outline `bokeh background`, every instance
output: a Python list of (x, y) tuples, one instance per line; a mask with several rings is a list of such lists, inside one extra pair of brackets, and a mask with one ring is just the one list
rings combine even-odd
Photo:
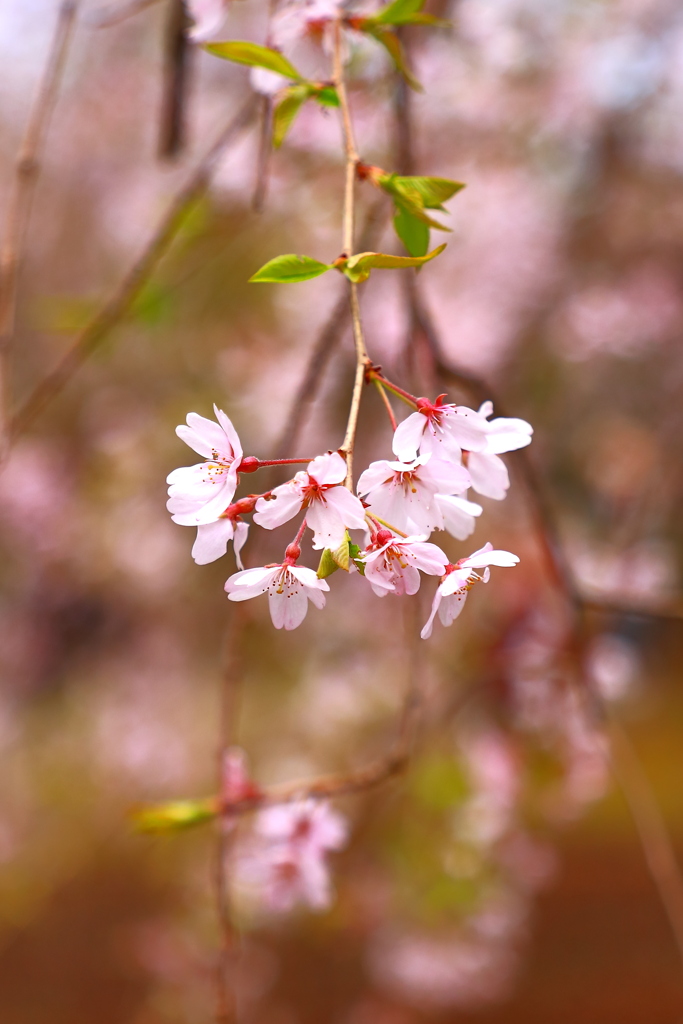
[[(0, 608), (0, 1018), (4, 1024), (197, 1024), (212, 1019), (217, 931), (211, 879), (215, 837), (210, 827), (174, 836), (135, 835), (126, 816), (135, 803), (213, 792), (229, 611), (222, 588), (234, 556), (200, 568), (191, 561), (192, 531), (172, 524), (164, 508), (166, 473), (193, 460), (173, 432), (190, 409), (209, 416), (214, 400), (232, 417), (249, 453), (272, 457), (310, 354), (343, 284), (333, 275), (293, 287), (246, 285), (247, 277), (274, 254), (296, 251), (331, 261), (340, 249), (343, 167), (337, 114), (310, 105), (271, 162), (265, 208), (252, 210), (260, 134), (254, 125), (224, 153), (206, 196), (194, 207), (134, 308), (16, 446), (0, 478), (2, 585)], [(681, 636), (679, 592), (683, 357), (683, 10), (675, 0), (461, 0), (448, 8), (428, 1), (428, 10), (452, 18), (455, 28), (416, 30), (406, 38), (424, 92), (412, 97), (415, 170), (467, 183), (450, 204), (448, 250), (418, 278), (449, 361), (490, 381), (509, 413), (529, 419), (536, 431), (530, 455), (578, 587), (595, 604), (585, 621), (587, 679), (627, 732), (675, 843), (683, 844)], [(488, 540), (523, 557), (472, 594), (462, 618), (424, 649), (425, 725), (407, 776), (338, 805), (351, 821), (352, 841), (333, 863), (337, 898), (329, 913), (241, 919), (240, 1019), (251, 1024), (499, 1024), (681, 1024), (683, 1013), (682, 961), (622, 793), (613, 778), (601, 725), (568, 685), (561, 655), (567, 612), (547, 573), (515, 454), (507, 457), (514, 483), (505, 503), (488, 501), (472, 541), (444, 544), (458, 558)], [(12, 385), (18, 405), (120, 282), (199, 156), (249, 94), (248, 73), (197, 50), (192, 53), (185, 150), (172, 162), (157, 159), (167, 6), (164, 0), (111, 27), (98, 29), (94, 0), (82, 8), (47, 144), (21, 281)], [(236, 734), (259, 781), (274, 782), (360, 765), (387, 749), (405, 681), (404, 625), (398, 601), (369, 599), (356, 580), (334, 576), (326, 612), (312, 612), (296, 634), (276, 634), (261, 602), (252, 602), (239, 629), (245, 665)], [(54, 28), (57, 0), (5, 0), (0, 7), (0, 187), (5, 208), (16, 154)], [(362, 157), (389, 170), (397, 165), (396, 77), (382, 51), (366, 41), (353, 50), (351, 96)], [(388, 373), (426, 388), (436, 384), (407, 331), (406, 280), (378, 271), (362, 291), (370, 354)], [(353, 367), (351, 338), (345, 333), (315, 394), (294, 456), (335, 448), (340, 442)], [(359, 466), (388, 455), (390, 432), (375, 394), (365, 397)], [(221, 36), (264, 40), (266, 6), (235, 0)], [(298, 58), (325, 77), (326, 57), (304, 46)], [(261, 546), (257, 563), (277, 556), (286, 528)], [(368, 183), (358, 188), (361, 214), (377, 199)], [(401, 251), (388, 226), (378, 248)]]

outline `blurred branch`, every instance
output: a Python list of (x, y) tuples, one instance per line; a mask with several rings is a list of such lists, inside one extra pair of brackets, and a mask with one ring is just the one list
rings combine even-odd
[(24, 258), (27, 231), (36, 187), (41, 168), (41, 158), (63, 73), (75, 23), (79, 0), (63, 0), (58, 13), (57, 22), (47, 60), (16, 161), (14, 178), (7, 211), (5, 236), (0, 258), (0, 464), (6, 459), (10, 444), (9, 416), (10, 402), (10, 357), (15, 335), (17, 295), (21, 268)]
[(650, 874), (658, 890), (683, 961), (683, 881), (672, 843), (661, 812), (638, 758), (628, 736), (618, 723), (611, 719), (607, 728), (610, 739), (612, 768), (628, 804), (637, 830)]
[(179, 155), (185, 146), (186, 126), (185, 114), (187, 102), (191, 51), (188, 35), (192, 22), (184, 0), (170, 0), (165, 31), (163, 85), (159, 140), (159, 158), (164, 159), (172, 159)]
[(251, 122), (254, 112), (254, 100), (250, 98), (239, 113), (226, 126), (176, 195), (158, 227), (111, 297), (77, 337), (53, 371), (40, 382), (21, 407), (11, 423), (10, 433), (12, 441), (25, 432), (50, 402), (56, 398), (88, 358), (128, 313), (150, 278), (158, 263), (168, 250), (192, 206), (199, 200), (206, 190), (217, 165), (227, 148)]
[[(583, 691), (603, 721), (609, 721), (612, 768), (632, 813), (650, 875), (658, 891), (682, 960), (683, 956), (683, 880), (662, 813), (627, 735), (610, 717), (608, 708), (598, 693), (587, 688), (584, 660), (586, 642), (584, 614), (588, 611), (617, 611), (622, 614), (646, 614), (678, 618), (681, 614), (680, 601), (664, 608), (635, 609), (620, 601), (588, 599), (581, 594), (564, 553), (558, 530), (539, 477), (527, 449), (516, 451), (516, 460), (524, 482), (536, 537), (543, 553), (548, 574), (573, 613), (569, 652), (580, 678), (584, 681)], [(420, 294), (417, 278), (411, 274), (407, 280), (411, 343), (419, 332), (426, 342), (436, 374), (468, 391), (478, 403), (491, 399), (499, 415), (505, 416), (504, 406), (495, 392), (483, 378), (454, 366), (446, 356), (433, 320)], [(398, 93), (395, 108), (399, 157), (403, 167), (413, 169), (410, 99)]]
[(160, 2), (160, 0), (131, 0), (119, 4), (109, 5), (98, 11), (92, 12), (87, 19), (89, 24), (95, 28), (107, 28), (120, 23), (150, 7)]
[(272, 138), (273, 120), (273, 97), (264, 95), (261, 99), (259, 148), (257, 160), (256, 179), (252, 201), (252, 209), (257, 213), (261, 213), (264, 208), (269, 180), (269, 174), (273, 150)]

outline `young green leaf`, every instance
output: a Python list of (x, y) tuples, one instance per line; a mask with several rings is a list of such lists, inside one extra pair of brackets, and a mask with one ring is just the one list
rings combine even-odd
[(322, 263), (307, 256), (302, 256), (294, 254), (288, 254), (276, 257), (268, 262), (255, 273), (248, 281), (253, 282), (273, 283), (280, 282), (292, 283), (304, 281), (314, 278), (331, 269), (332, 265)]
[(274, 107), (273, 114), (273, 144), (275, 148), (279, 148), (302, 106), (312, 94), (312, 86), (308, 83), (301, 83), (287, 88), (280, 94), (281, 98)]
[(340, 546), (336, 549), (331, 551), (332, 558), (337, 566), (347, 572), (349, 571), (350, 553), (349, 555), (350, 539), (348, 532), (347, 532), (344, 540)]
[(442, 244), (426, 255), (418, 257), (403, 257), (380, 253), (369, 252), (357, 254), (350, 258), (342, 269), (348, 278), (355, 282), (365, 281), (373, 268), (384, 269), (398, 269), (406, 267), (415, 267), (420, 266), (436, 257), (447, 247)]
[(397, 69), (402, 75), (409, 86), (416, 91), (423, 92), (423, 88), (419, 82), (412, 74), (407, 64), (400, 41), (394, 31), (389, 26), (379, 23), (373, 19), (366, 19), (361, 27), (361, 31), (365, 31), (378, 41), (389, 53)]
[(314, 97), (318, 103), (324, 106), (335, 107), (339, 107), (339, 98), (336, 89), (331, 86), (324, 86), (316, 89)]
[(322, 553), (317, 572), (318, 579), (324, 579), (337, 571), (340, 567), (335, 560), (330, 549), (325, 548)]
[(410, 254), (415, 257), (423, 256), (427, 253), (429, 246), (429, 226), (408, 212), (405, 208), (397, 207), (397, 212), (394, 218), (394, 226), (398, 236)]
[(132, 812), (131, 817), (137, 829), (141, 831), (154, 832), (176, 831), (205, 823), (215, 818), (218, 813), (218, 806), (215, 797), (193, 800), (179, 800), (141, 807)]
[(421, 10), (424, 4), (425, 0), (394, 0), (383, 8), (378, 15), (375, 16), (374, 20), (379, 23), (386, 24), (402, 24), (406, 23), (406, 19), (410, 19)]
[(276, 50), (248, 41), (225, 41), (227, 42), (208, 43), (203, 46), (206, 50), (216, 56), (238, 63), (265, 68), (291, 80), (299, 81), (303, 80), (301, 75), (288, 59)]
[(418, 194), (421, 198), (421, 205), (429, 209), (442, 209), (442, 204), (465, 187), (464, 183), (445, 178), (421, 176), (406, 176), (392, 175), (394, 186), (399, 192), (403, 191), (408, 195)]
[(352, 542), (349, 542), (349, 552), (350, 558), (354, 563), (360, 574), (364, 576), (365, 574), (365, 563), (358, 558), (361, 553), (361, 548)]

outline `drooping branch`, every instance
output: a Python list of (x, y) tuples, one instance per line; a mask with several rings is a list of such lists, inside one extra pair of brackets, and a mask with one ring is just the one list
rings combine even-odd
[[(338, 19), (334, 24), (334, 82), (338, 95), (342, 121), (346, 164), (345, 169), (345, 191), (344, 195), (342, 245), (343, 252), (348, 258), (354, 253), (354, 224), (355, 218), (354, 201), (356, 169), (359, 160), (355, 139), (343, 72), (342, 45), (342, 22)], [(361, 318), (357, 284), (351, 280), (349, 284), (352, 323), (356, 355), (356, 369), (350, 409), (344, 439), (339, 450), (345, 456), (347, 465), (346, 486), (353, 489), (353, 458), (360, 403), (365, 380), (365, 370), (370, 363), (365, 344)]]
[(250, 98), (239, 113), (229, 121), (214, 143), (197, 165), (172, 201), (160, 224), (113, 294), (76, 338), (55, 368), (40, 382), (21, 407), (11, 423), (10, 435), (12, 441), (26, 431), (51, 401), (57, 397), (85, 362), (127, 315), (176, 236), (189, 211), (205, 192), (220, 160), (228, 146), (235, 141), (252, 120), (255, 107), (254, 100)]
[(11, 402), (10, 361), (16, 330), (16, 312), (18, 288), (33, 200), (41, 168), (41, 160), (73, 33), (79, 0), (62, 0), (49, 54), (16, 161), (14, 178), (6, 218), (5, 236), (0, 254), (0, 465), (6, 459), (10, 443), (10, 429), (9, 422)]

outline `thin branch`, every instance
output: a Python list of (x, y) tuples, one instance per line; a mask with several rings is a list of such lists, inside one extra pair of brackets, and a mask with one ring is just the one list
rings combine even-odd
[[(621, 728), (612, 721), (609, 730), (612, 766), (634, 819), (649, 872), (658, 891), (683, 961), (683, 877), (678, 866), (663, 816), (628, 738)], [(526, 450), (516, 452), (523, 473), (529, 503), (534, 519), (536, 535), (542, 548), (551, 577), (573, 612), (571, 648), (570, 652), (580, 676), (585, 677), (584, 664), (585, 635), (584, 624), (585, 612), (618, 610), (622, 614), (643, 614), (645, 609), (634, 609), (618, 603), (611, 605), (582, 597), (564, 556), (557, 530), (535, 470)], [(433, 324), (421, 304), (416, 289), (413, 308), (414, 322), (420, 326), (432, 353), (435, 367), (440, 374), (467, 387), (478, 399), (491, 398), (500, 412), (502, 408), (492, 389), (478, 378), (453, 368), (444, 358)], [(593, 693), (596, 709), (604, 719), (610, 719), (607, 705)], [(677, 613), (671, 617), (679, 617), (680, 609), (676, 606), (670, 610)]]
[(130, 0), (119, 4), (109, 5), (98, 11), (92, 12), (87, 19), (89, 24), (95, 28), (107, 28), (118, 24), (160, 2), (160, 0)]
[(262, 96), (261, 101), (261, 119), (259, 145), (257, 164), (256, 179), (252, 201), (252, 209), (257, 213), (263, 212), (268, 189), (270, 168), (273, 150), (272, 136), (273, 130), (273, 113), (274, 105), (272, 96)]
[(251, 122), (254, 110), (254, 100), (250, 99), (238, 114), (228, 124), (196, 167), (171, 203), (169, 209), (142, 252), (110, 298), (74, 341), (54, 370), (40, 382), (20, 409), (12, 422), (10, 432), (12, 441), (25, 432), (50, 402), (57, 397), (88, 358), (125, 317), (144, 288), (160, 260), (168, 250), (188, 212), (206, 191), (217, 165), (225, 150)]
[(161, 109), (158, 151), (160, 159), (173, 159), (179, 155), (185, 147), (186, 137), (186, 114), (192, 53), (188, 35), (192, 22), (188, 12), (185, 0), (170, 0), (165, 29), (162, 105)]
[(396, 431), (397, 427), (397, 422), (390, 402), (384, 387), (380, 381), (375, 378), (373, 382), (374, 383), (382, 401), (388, 414), (393, 431)]
[[(342, 47), (342, 21), (337, 19), (334, 26), (334, 83), (337, 91), (342, 121), (346, 162), (343, 222), (343, 252), (349, 257), (353, 254), (354, 240), (354, 202), (356, 167), (359, 159), (356, 146), (343, 72)], [(350, 281), (350, 300), (353, 331), (356, 354), (356, 369), (350, 409), (344, 439), (339, 450), (346, 457), (347, 469), (345, 484), (349, 489), (353, 490), (353, 458), (360, 403), (365, 380), (365, 372), (370, 362), (366, 349), (361, 320), (357, 284)]]
[(15, 335), (17, 297), (20, 274), (25, 252), (26, 238), (36, 186), (41, 168), (41, 159), (60, 85), (73, 32), (79, 0), (63, 0), (59, 10), (56, 26), (46, 64), (16, 161), (15, 173), (6, 220), (6, 232), (0, 256), (0, 465), (9, 451), (10, 383), (10, 357)]
[(650, 874), (658, 890), (664, 907), (682, 960), (683, 956), (683, 881), (672, 843), (659, 807), (628, 736), (617, 722), (612, 719), (609, 723), (608, 731), (610, 739), (612, 768), (629, 806), (640, 840)]
[[(308, 412), (316, 396), (320, 381), (348, 323), (350, 308), (345, 288), (322, 329), (309, 357), (308, 363), (300, 384), (292, 399), (290, 408), (279, 440), (275, 448), (277, 456), (284, 456), (294, 448), (297, 442)], [(374, 247), (383, 228), (385, 218), (381, 215), (387, 211), (387, 205), (384, 199), (379, 199), (369, 210), (359, 243), (362, 251)]]

